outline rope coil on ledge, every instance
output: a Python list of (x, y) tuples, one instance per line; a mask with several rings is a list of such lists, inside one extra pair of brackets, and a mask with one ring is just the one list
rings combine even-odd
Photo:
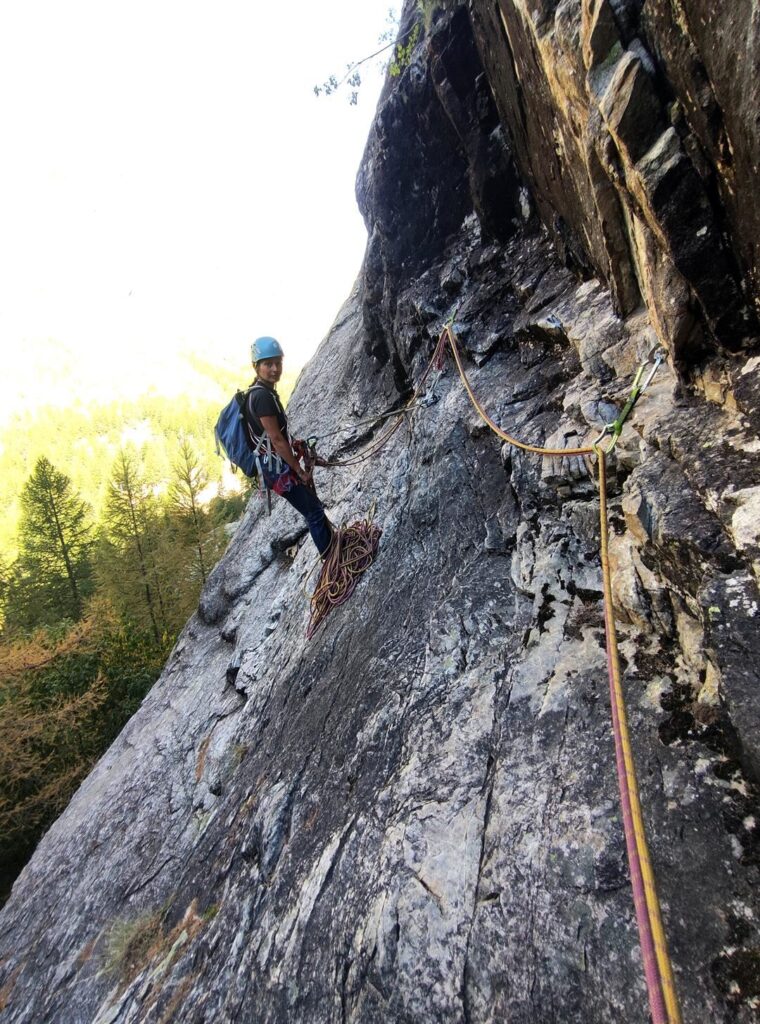
[(343, 604), (351, 597), (360, 577), (375, 559), (382, 530), (368, 518), (364, 520), (336, 528), (331, 545), (323, 561), (314, 592), (310, 600), (311, 612), (306, 637), (311, 639), (322, 622), (332, 609)]

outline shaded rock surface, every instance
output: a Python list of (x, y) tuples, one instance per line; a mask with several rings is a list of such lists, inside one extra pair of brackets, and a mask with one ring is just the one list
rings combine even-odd
[[(4, 1022), (487, 1022), (648, 1021), (617, 797), (606, 678), (595, 484), (583, 459), (545, 460), (502, 446), (476, 417), (450, 364), (430, 405), (415, 412), (378, 459), (317, 477), (335, 522), (375, 514), (383, 529), (380, 556), (350, 601), (306, 643), (307, 603), (302, 593), (315, 557), (299, 518), (280, 502), (271, 520), (254, 499), (155, 688), (41, 843), (0, 916), (0, 1010)], [(478, 3), (471, 11), (450, 2), (435, 10), (409, 65), (384, 91), (357, 184), (370, 239), (362, 275), (291, 399), (291, 423), (301, 434), (346, 429), (325, 443), (323, 452), (350, 457), (380, 430), (350, 423), (401, 405), (426, 365), (442, 324), (453, 316), (473, 386), (497, 421), (524, 440), (567, 448), (594, 437), (626, 398), (636, 366), (660, 338), (671, 357), (631, 416), (611, 463), (611, 553), (627, 698), (651, 850), (686, 1021), (750, 1022), (760, 1007), (758, 603), (760, 552), (758, 400), (760, 365), (753, 328), (753, 196), (747, 190), (757, 124), (750, 40), (758, 22), (755, 3), (733, 79), (726, 75), (731, 27), (706, 54), (707, 3)], [(744, 190), (745, 219), (729, 197)]]

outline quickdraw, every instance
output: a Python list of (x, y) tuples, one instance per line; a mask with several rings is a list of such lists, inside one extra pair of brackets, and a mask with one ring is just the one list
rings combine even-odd
[[(373, 425), (395, 417), (401, 417), (412, 414), (417, 408), (426, 408), (436, 403), (438, 399), (436, 392), (436, 387), (443, 372), (442, 368), (434, 375), (430, 385), (425, 391), (421, 393), (422, 386), (431, 368), (429, 365), (418, 386), (408, 403), (400, 409), (396, 409), (360, 420), (345, 424), (338, 428), (320, 435), (312, 435), (309, 439), (309, 443), (315, 446), (320, 441), (338, 434), (346, 432), (360, 426)], [(328, 466), (351, 465), (353, 461), (339, 462), (333, 461), (323, 463)], [(387, 436), (390, 437), (400, 425), (401, 419), (398, 423), (393, 425)], [(372, 454), (381, 449), (372, 445)]]
[[(613, 450), (622, 431), (623, 426), (642, 394), (646, 391), (653, 379), (659, 367), (665, 359), (665, 351), (659, 346), (655, 346), (650, 351), (646, 359), (639, 367), (633, 382), (631, 392), (623, 408), (616, 419), (610, 423), (605, 425), (595, 442), (595, 446), (600, 444), (605, 436), (611, 435), (612, 439), (607, 449), (607, 454)], [(650, 370), (642, 381), (645, 371), (651, 366)]]

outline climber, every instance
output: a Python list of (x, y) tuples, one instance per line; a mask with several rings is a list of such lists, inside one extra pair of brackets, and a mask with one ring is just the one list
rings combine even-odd
[(305, 519), (314, 542), (321, 555), (325, 556), (332, 540), (333, 530), (314, 488), (311, 469), (304, 469), (295, 451), (306, 452), (305, 443), (293, 440), (287, 428), (287, 418), (275, 387), (282, 376), (284, 352), (276, 339), (267, 336), (257, 338), (252, 345), (252, 361), (257, 378), (249, 390), (245, 411), (247, 424), (256, 450), (258, 471), (265, 487), (286, 499)]

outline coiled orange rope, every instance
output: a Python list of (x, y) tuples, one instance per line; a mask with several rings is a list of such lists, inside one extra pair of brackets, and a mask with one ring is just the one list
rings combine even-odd
[(307, 629), (307, 639), (311, 639), (319, 626), (332, 609), (346, 602), (352, 594), (362, 573), (372, 564), (376, 555), (382, 530), (368, 519), (337, 528), (334, 533), (332, 543), (324, 559), (311, 601), (311, 612), (309, 625)]

